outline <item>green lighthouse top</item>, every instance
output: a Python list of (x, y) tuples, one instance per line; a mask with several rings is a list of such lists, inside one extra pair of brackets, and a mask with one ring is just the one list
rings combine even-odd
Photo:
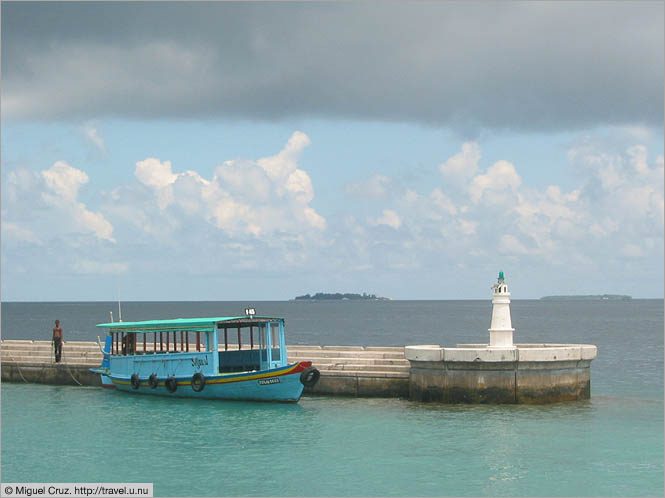
[(504, 275), (503, 271), (500, 271), (499, 274), (499, 280), (504, 280)]

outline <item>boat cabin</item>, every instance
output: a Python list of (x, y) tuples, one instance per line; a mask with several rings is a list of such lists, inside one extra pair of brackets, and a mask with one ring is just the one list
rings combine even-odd
[(270, 370), (288, 365), (284, 333), (284, 318), (253, 317), (226, 317), (162, 320), (134, 322), (115, 322), (96, 325), (107, 329), (111, 338), (110, 369), (114, 372), (140, 372), (140, 376), (152, 374), (159, 376), (171, 375), (184, 376), (199, 372), (208, 376), (228, 373)]

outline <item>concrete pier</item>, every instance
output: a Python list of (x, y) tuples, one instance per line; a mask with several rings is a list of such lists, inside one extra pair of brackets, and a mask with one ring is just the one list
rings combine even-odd
[(410, 362), (409, 399), (420, 401), (437, 401), (451, 403), (547, 403), (585, 399), (590, 397), (590, 363), (597, 355), (597, 346), (582, 344), (514, 344), (512, 322), (510, 312), (510, 292), (501, 271), (497, 283), (493, 285), (493, 305), (488, 344), (458, 344), (455, 348), (436, 345), (405, 346), (405, 356)]
[(590, 398), (590, 364), (598, 353), (595, 345), (565, 344), (517, 344), (511, 349), (491, 349), (485, 344), (460, 344), (455, 348), (447, 348), (436, 345), (410, 346), (405, 347), (405, 356), (412, 363), (409, 386), (409, 399), (421, 401), (437, 401), (451, 403), (546, 403), (586, 399)]
[[(407, 397), (409, 393), (409, 362), (404, 358), (404, 347), (321, 346), (292, 345), (287, 347), (289, 362), (310, 361), (322, 372), (319, 381), (314, 387), (305, 389), (305, 394), (315, 394), (366, 397)], [(55, 364), (50, 341), (3, 340), (1, 344), (1, 373), (3, 382), (28, 382), (65, 385), (101, 386), (99, 376), (88, 372), (90, 368), (101, 365), (102, 355), (96, 342), (84, 342), (68, 341), (63, 344), (63, 361)]]
[[(512, 322), (510, 314), (510, 293), (501, 271), (497, 284), (493, 285), (493, 305), (488, 344), (459, 344), (455, 347), (443, 347), (439, 345), (422, 345), (399, 347), (323, 346), (287, 345), (289, 363), (310, 360), (322, 375), (315, 386), (305, 388), (305, 394), (316, 394), (363, 397), (400, 397), (418, 401), (434, 401), (450, 403), (547, 403), (590, 398), (590, 363), (597, 355), (597, 346), (584, 344), (514, 344)], [(100, 366), (102, 355), (96, 342), (65, 342), (63, 346), (63, 361), (55, 364), (50, 341), (28, 341), (6, 340), (2, 342), (2, 381), (101, 386), (99, 377), (89, 372), (90, 368)], [(229, 349), (236, 349), (238, 345), (228, 344)], [(147, 352), (153, 346), (144, 344)]]

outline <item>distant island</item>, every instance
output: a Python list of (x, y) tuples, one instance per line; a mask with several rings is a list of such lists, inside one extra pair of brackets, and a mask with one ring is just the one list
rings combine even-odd
[(625, 301), (633, 299), (630, 295), (624, 295), (604, 294), (602, 295), (564, 295), (546, 296), (539, 298), (542, 300), (559, 300), (592, 301), (602, 301), (606, 300), (617, 301)]
[(385, 297), (378, 297), (374, 294), (370, 294), (362, 293), (364, 294), (348, 293), (325, 293), (319, 292), (313, 295), (308, 294), (300, 296), (296, 296), (294, 300), (371, 300), (388, 301), (392, 299)]

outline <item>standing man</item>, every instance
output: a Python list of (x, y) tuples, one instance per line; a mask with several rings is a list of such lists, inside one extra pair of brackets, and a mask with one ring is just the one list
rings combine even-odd
[(59, 320), (55, 320), (55, 326), (53, 329), (53, 340), (55, 356), (55, 362), (60, 362), (62, 349), (62, 345), (63, 333)]

